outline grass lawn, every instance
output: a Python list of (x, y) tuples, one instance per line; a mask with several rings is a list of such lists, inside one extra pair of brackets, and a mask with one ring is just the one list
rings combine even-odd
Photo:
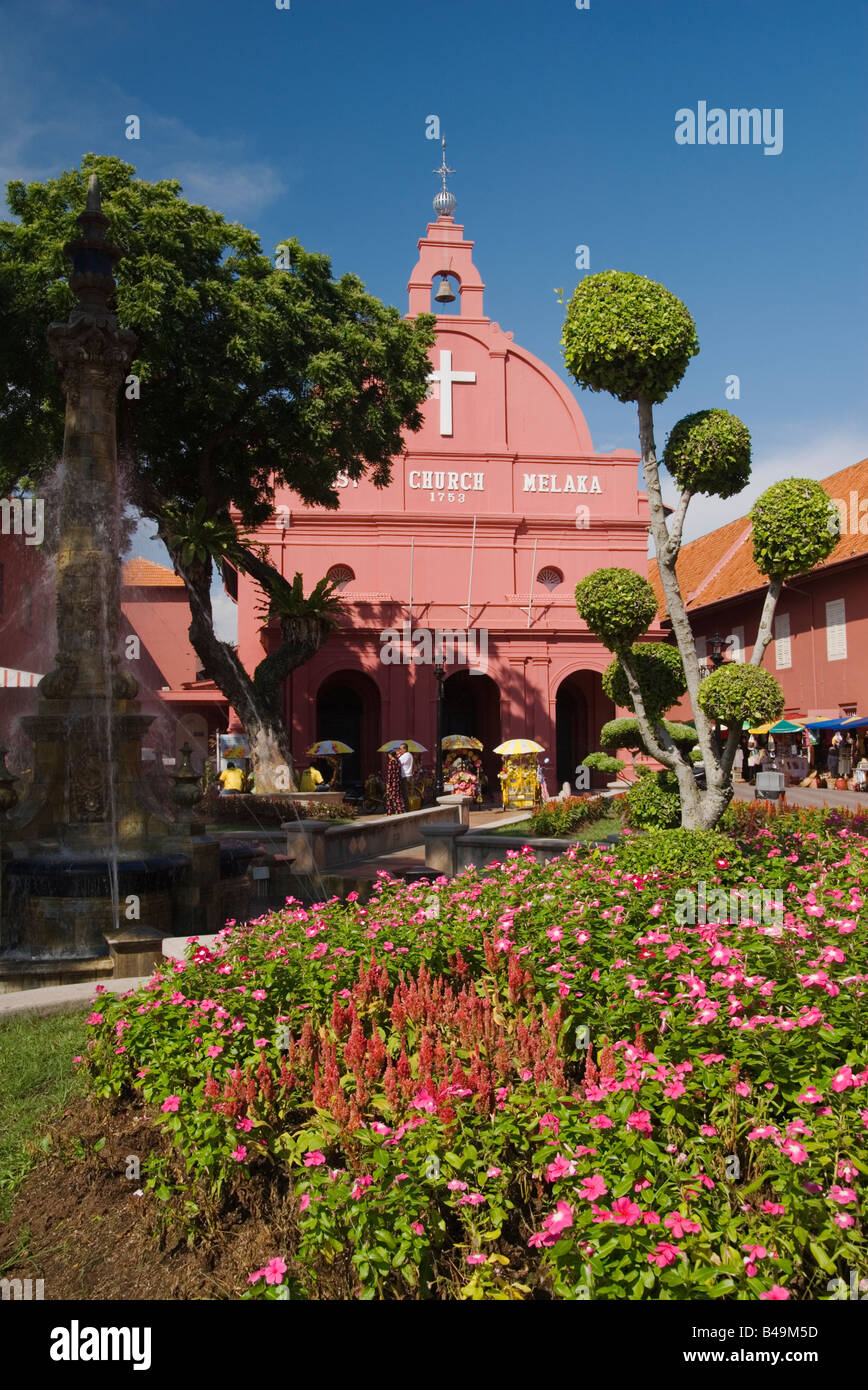
[(34, 1162), (49, 1119), (57, 1112), (85, 1093), (85, 1084), (72, 1065), (72, 1057), (85, 1050), (87, 1009), (77, 1013), (60, 1013), (44, 1016), (25, 1015), (0, 1023), (0, 1220), (7, 1218), (16, 1191)]
[[(620, 816), (602, 817), (582, 827), (569, 835), (561, 837), (544, 837), (548, 838), (563, 838), (569, 841), (604, 840), (606, 836), (620, 832), (622, 828)], [(495, 827), (486, 826), (480, 829), (482, 833), (506, 837), (516, 837), (528, 835), (529, 820)]]

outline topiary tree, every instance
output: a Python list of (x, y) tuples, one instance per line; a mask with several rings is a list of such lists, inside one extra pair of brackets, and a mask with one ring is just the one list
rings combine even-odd
[[(633, 273), (610, 271), (584, 278), (569, 303), (561, 341), (565, 362), (579, 386), (637, 404), (641, 453), (660, 580), (696, 724), (692, 742), (698, 742), (706, 772), (706, 790), (698, 789), (687, 748), (674, 740), (662, 717), (667, 696), (677, 685), (675, 664), (663, 658), (639, 655), (655, 648), (639, 642), (657, 612), (652, 585), (630, 570), (596, 570), (576, 587), (576, 604), (581, 617), (617, 658), (606, 673), (608, 694), (635, 713), (635, 721), (614, 721), (605, 728), (634, 723), (642, 748), (677, 777), (683, 827), (713, 829), (732, 797), (732, 768), (744, 718), (763, 721), (780, 716), (784, 697), (772, 675), (759, 669), (771, 636), (774, 613), (784, 581), (812, 568), (830, 554), (840, 535), (839, 515), (820, 485), (812, 480), (788, 479), (767, 489), (752, 508), (754, 562), (770, 581), (750, 665), (722, 668), (701, 685), (693, 634), (676, 573), (686, 511), (695, 493), (731, 497), (743, 488), (750, 477), (751, 443), (748, 428), (733, 414), (719, 409), (694, 412), (678, 422), (669, 435), (662, 460), (681, 492), (670, 518), (664, 503), (654, 437), (653, 410), (680, 382), (691, 358), (700, 351), (695, 326), (687, 308), (663, 286)], [(726, 721), (730, 728), (724, 746), (712, 721)], [(605, 742), (600, 742), (607, 751), (632, 744)]]
[[(654, 643), (638, 644), (631, 646), (632, 662), (642, 690), (646, 711), (655, 720), (662, 718), (662, 714), (680, 699), (687, 687), (683, 663), (679, 651), (670, 645)], [(616, 705), (634, 710), (627, 672), (617, 656), (602, 675), (603, 690)]]
[(589, 755), (582, 760), (582, 765), (603, 774), (616, 777), (628, 766), (621, 760), (602, 752), (597, 752)]

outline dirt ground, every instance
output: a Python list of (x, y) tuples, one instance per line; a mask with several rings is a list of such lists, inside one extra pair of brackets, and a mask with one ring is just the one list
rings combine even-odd
[(7, 1278), (44, 1278), (44, 1300), (188, 1300), (237, 1299), (249, 1286), (246, 1276), (286, 1249), (272, 1206), (267, 1226), (262, 1217), (240, 1208), (223, 1214), (215, 1235), (203, 1234), (191, 1248), (183, 1235), (162, 1232), (162, 1204), (152, 1195), (135, 1196), (143, 1183), (125, 1176), (130, 1154), (143, 1161), (160, 1147), (160, 1137), (142, 1115), (129, 1110), (114, 1113), (86, 1099), (67, 1112), (52, 1128), (52, 1148), (25, 1179), (7, 1224), (0, 1230), (0, 1273)]

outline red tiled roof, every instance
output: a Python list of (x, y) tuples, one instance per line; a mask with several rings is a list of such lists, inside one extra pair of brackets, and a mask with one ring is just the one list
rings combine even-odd
[(171, 570), (150, 560), (140, 557), (134, 557), (124, 563), (122, 571), (122, 583), (124, 587), (183, 587), (183, 580)]
[[(767, 581), (754, 564), (751, 540), (751, 523), (746, 515), (683, 546), (676, 565), (680, 588), (689, 612), (759, 588), (765, 588)], [(842, 501), (849, 511), (850, 491), (857, 493), (860, 500), (868, 498), (868, 457), (822, 480), (821, 484), (830, 497)], [(855, 517), (856, 533), (852, 534), (849, 527), (831, 554), (819, 569), (868, 553), (868, 535), (861, 533), (859, 519)], [(660, 617), (666, 616), (666, 607), (656, 559), (649, 560), (649, 580), (657, 595)]]

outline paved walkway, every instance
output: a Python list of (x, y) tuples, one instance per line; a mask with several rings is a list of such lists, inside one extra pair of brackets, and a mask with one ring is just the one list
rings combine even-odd
[[(861, 809), (868, 813), (868, 791), (860, 793), (832, 789), (824, 790), (795, 786), (786, 788), (785, 793), (787, 803), (791, 805), (820, 808), (825, 807), (845, 807), (851, 810)], [(753, 801), (755, 796), (755, 788), (749, 784), (737, 781), (734, 784), (735, 798), (741, 801)]]
[(95, 996), (97, 984), (103, 984), (105, 993), (120, 993), (137, 988), (151, 977), (113, 979), (39, 988), (0, 994), (0, 1022), (26, 1014), (44, 1015), (59, 1012), (70, 1012), (85, 1008)]

